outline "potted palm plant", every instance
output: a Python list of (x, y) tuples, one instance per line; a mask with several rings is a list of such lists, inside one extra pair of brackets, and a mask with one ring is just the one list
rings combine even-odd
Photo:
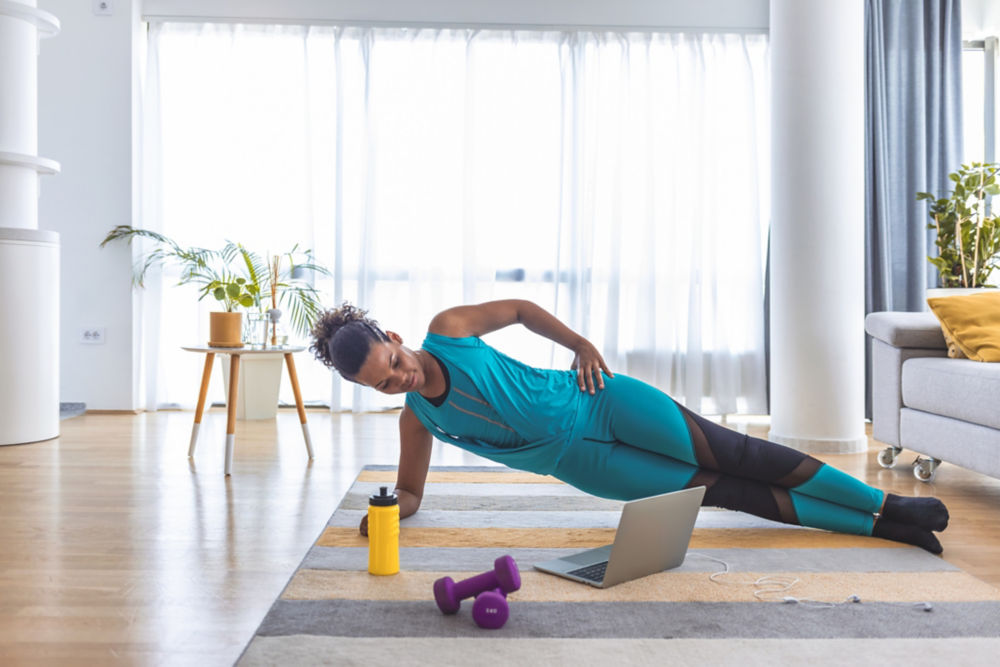
[(287, 309), (289, 327), (302, 338), (308, 336), (316, 319), (323, 309), (319, 294), (310, 280), (315, 275), (331, 275), (327, 269), (314, 261), (311, 249), (301, 249), (297, 243), (289, 251), (264, 258), (240, 244), (229, 243), (222, 251), (227, 254), (234, 254), (240, 258), (243, 266), (243, 272), (252, 288), (253, 304), (246, 306), (255, 310), (257, 321), (267, 325), (268, 331), (250, 332), (255, 341), (259, 340), (265, 345), (277, 345), (277, 323)]
[(280, 255), (287, 264), (287, 269), (272, 272), (258, 254), (238, 243), (227, 242), (222, 249), (184, 248), (163, 234), (122, 224), (110, 231), (100, 245), (104, 246), (115, 241), (131, 242), (139, 237), (153, 242), (152, 248), (141, 257), (133, 272), (133, 283), (141, 288), (150, 269), (168, 264), (179, 265), (181, 272), (178, 284), (192, 284), (198, 286), (199, 300), (211, 296), (219, 302), (224, 310), (210, 313), (210, 345), (221, 347), (239, 347), (243, 345), (242, 308), (260, 311), (270, 302), (275, 310), (280, 305), (288, 309), (290, 316), (289, 321), (296, 334), (307, 335), (322, 307), (319, 294), (308, 279), (310, 272), (330, 276), (329, 270), (313, 262), (312, 251), (295, 246), (289, 251)]
[(955, 287), (968, 290), (994, 287), (990, 282), (990, 274), (1000, 263), (1000, 217), (991, 213), (991, 197), (1000, 193), (1000, 186), (997, 182), (1000, 165), (993, 163), (974, 163), (963, 165), (948, 177), (955, 184), (949, 196), (938, 198), (927, 192), (917, 192), (916, 199), (929, 201), (929, 214), (931, 221), (927, 227), (936, 231), (937, 256), (927, 258), (938, 270), (941, 287), (953, 292)]
[[(197, 285), (200, 300), (210, 296), (219, 302), (224, 310), (210, 313), (210, 345), (214, 347), (242, 347), (244, 338), (255, 345), (264, 342), (259, 336), (249, 337), (250, 331), (241, 322), (244, 311), (251, 317), (263, 314), (280, 315), (279, 305), (288, 311), (290, 327), (298, 334), (307, 335), (322, 308), (320, 296), (309, 280), (314, 274), (330, 275), (329, 271), (313, 261), (311, 251), (296, 246), (267, 263), (259, 255), (239, 243), (228, 242), (221, 249), (185, 248), (162, 234), (122, 224), (111, 230), (102, 242), (102, 246), (119, 240), (130, 243), (137, 238), (151, 241), (151, 250), (143, 253), (134, 270), (133, 283), (140, 288), (149, 270), (168, 264), (176, 264), (181, 270), (179, 284)], [(275, 354), (248, 355), (241, 363), (236, 414), (239, 419), (270, 419), (276, 416), (284, 350), (274, 349)], [(228, 402), (229, 364), (221, 364)], [(272, 345), (276, 342), (272, 323)], [(224, 331), (218, 327), (226, 320)]]
[(130, 243), (136, 238), (145, 238), (154, 242), (153, 248), (141, 258), (133, 273), (133, 285), (143, 288), (146, 275), (152, 269), (170, 263), (178, 265), (181, 271), (178, 284), (192, 284), (198, 287), (199, 301), (210, 295), (219, 302), (223, 310), (210, 312), (210, 329), (209, 344), (218, 347), (242, 347), (242, 315), (238, 307), (252, 305), (257, 287), (236, 274), (229, 268), (234, 255), (230, 252), (195, 247), (185, 248), (162, 234), (126, 225), (119, 225), (110, 231), (101, 243), (101, 247), (119, 240)]

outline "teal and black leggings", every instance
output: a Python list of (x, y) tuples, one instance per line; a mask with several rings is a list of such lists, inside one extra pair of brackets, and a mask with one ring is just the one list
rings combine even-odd
[(747, 512), (767, 519), (852, 534), (871, 535), (875, 513), (882, 507), (884, 492), (794, 449), (740, 433), (714, 423), (680, 406), (662, 391), (632, 378), (622, 375), (605, 379), (605, 389), (585, 399), (573, 442), (565, 450), (554, 472), (557, 477), (591, 494), (607, 498), (629, 500), (700, 485), (708, 487), (702, 504)]

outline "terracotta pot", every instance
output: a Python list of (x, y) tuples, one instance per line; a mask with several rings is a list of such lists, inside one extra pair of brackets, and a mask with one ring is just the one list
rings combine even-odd
[(237, 348), (243, 347), (242, 336), (242, 312), (210, 312), (210, 336), (209, 345), (215, 347)]

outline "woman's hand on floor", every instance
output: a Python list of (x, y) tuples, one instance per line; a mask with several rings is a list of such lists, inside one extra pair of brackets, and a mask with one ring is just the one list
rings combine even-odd
[(603, 358), (595, 346), (585, 339), (580, 338), (579, 342), (572, 348), (575, 353), (575, 357), (571, 369), (577, 371), (577, 382), (581, 391), (587, 391), (591, 394), (595, 394), (595, 389), (604, 389), (604, 383), (602, 371), (610, 377), (614, 377), (613, 373), (609, 370)]

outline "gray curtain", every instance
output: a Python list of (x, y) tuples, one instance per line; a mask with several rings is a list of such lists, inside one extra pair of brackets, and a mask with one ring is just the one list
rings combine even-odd
[[(961, 0), (866, 0), (866, 311), (924, 311), (924, 288), (936, 285), (936, 274), (926, 257), (936, 252), (931, 231), (926, 229), (927, 218), (926, 203), (915, 201), (915, 192), (926, 191), (941, 195), (949, 191), (947, 174), (959, 166), (962, 153), (961, 98)], [(870, 358), (866, 359), (868, 392), (867, 411), (870, 416)]]

